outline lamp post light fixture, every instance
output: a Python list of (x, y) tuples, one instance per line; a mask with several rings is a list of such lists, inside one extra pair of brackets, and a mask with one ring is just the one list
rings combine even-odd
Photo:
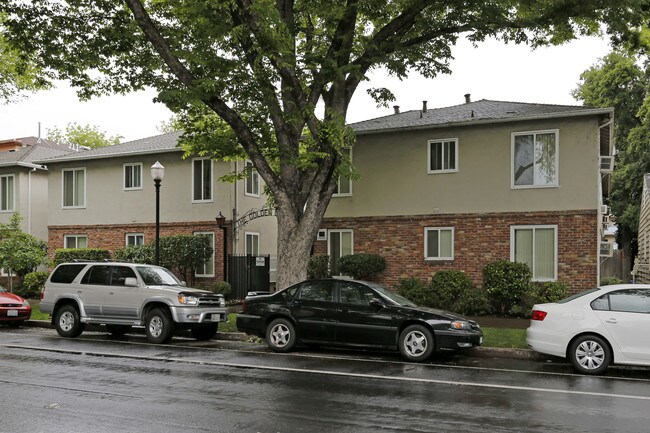
[(154, 182), (156, 194), (156, 224), (155, 247), (155, 265), (159, 265), (160, 261), (160, 185), (162, 180), (164, 176), (164, 166), (157, 160), (151, 167), (151, 175)]
[(227, 281), (227, 243), (226, 241), (227, 237), (227, 233), (226, 218), (220, 211), (215, 219), (218, 227), (222, 229), (223, 233), (223, 281)]

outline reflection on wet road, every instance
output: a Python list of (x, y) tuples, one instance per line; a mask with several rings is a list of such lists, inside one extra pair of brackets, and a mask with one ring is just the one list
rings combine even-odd
[(0, 328), (0, 432), (263, 432), (365, 432), (388, 431), (428, 432), (434, 431), (561, 432), (644, 432), (650, 424), (650, 369), (613, 368), (605, 378), (574, 375), (566, 363), (474, 358), (462, 356), (440, 357), (427, 364), (404, 363), (396, 354), (332, 350), (308, 350), (287, 354), (271, 354), (263, 345), (216, 340), (205, 343), (175, 338), (173, 346), (149, 345), (141, 335), (115, 339), (99, 333), (85, 333), (78, 339), (62, 339), (53, 330)]

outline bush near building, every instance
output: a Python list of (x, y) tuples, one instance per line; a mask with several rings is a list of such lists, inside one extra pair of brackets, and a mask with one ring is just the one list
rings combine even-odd
[(347, 275), (359, 280), (369, 280), (379, 273), (383, 272), (386, 268), (386, 262), (384, 258), (375, 254), (352, 254), (340, 257), (336, 266), (339, 272), (344, 275)]

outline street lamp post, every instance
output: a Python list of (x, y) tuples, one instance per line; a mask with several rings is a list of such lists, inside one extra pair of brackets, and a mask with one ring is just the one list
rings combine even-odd
[(162, 180), (164, 176), (164, 166), (158, 161), (151, 166), (151, 175), (154, 182), (156, 194), (156, 224), (155, 247), (155, 265), (159, 265), (160, 261), (160, 185)]
[(219, 228), (221, 228), (223, 232), (223, 281), (227, 281), (227, 244), (226, 240), (227, 234), (227, 227), (225, 223), (226, 219), (220, 211), (215, 219)]

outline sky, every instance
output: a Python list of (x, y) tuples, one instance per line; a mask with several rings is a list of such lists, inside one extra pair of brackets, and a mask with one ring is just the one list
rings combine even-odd
[[(368, 82), (359, 87), (349, 107), (348, 122), (355, 122), (393, 114), (392, 105), (399, 105), (402, 111), (421, 109), (423, 100), (428, 101), (428, 109), (457, 105), (465, 102), (464, 94), (470, 93), (473, 101), (484, 99), (534, 103), (580, 105), (570, 94), (577, 86), (582, 72), (593, 65), (610, 51), (607, 41), (596, 37), (578, 39), (566, 45), (531, 50), (528, 46), (507, 45), (491, 39), (475, 47), (461, 39), (452, 50), (455, 59), (450, 62), (452, 74), (426, 79), (413, 72), (404, 82), (389, 76), (382, 70), (375, 71)], [(129, 94), (103, 97), (84, 102), (78, 100), (74, 90), (61, 81), (55, 89), (35, 93), (15, 103), (0, 106), (0, 140), (38, 135), (40, 122), (41, 136), (46, 138), (48, 129), (57, 128), (63, 130), (70, 123), (95, 126), (108, 136), (121, 136), (125, 142), (160, 134), (160, 124), (170, 119), (172, 113), (161, 104), (152, 102), (157, 93), (152, 90)], [(365, 91), (370, 87), (388, 87), (396, 97), (390, 108), (378, 107)]]

